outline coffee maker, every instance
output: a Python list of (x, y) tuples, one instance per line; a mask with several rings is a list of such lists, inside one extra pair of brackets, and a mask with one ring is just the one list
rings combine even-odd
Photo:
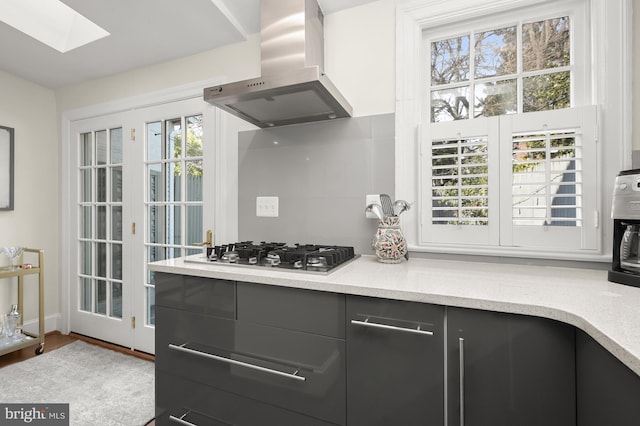
[(611, 268), (608, 273), (608, 281), (632, 286), (640, 287), (640, 169), (634, 169), (620, 172), (616, 178), (612, 204), (613, 234), (613, 254)]

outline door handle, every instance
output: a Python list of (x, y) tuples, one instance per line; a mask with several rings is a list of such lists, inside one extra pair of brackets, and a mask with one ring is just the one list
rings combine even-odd
[(459, 414), (460, 418), (460, 426), (464, 426), (464, 421), (465, 417), (464, 408), (465, 404), (464, 395), (464, 391), (465, 379), (464, 375), (465, 371), (464, 358), (464, 338), (460, 337), (459, 340), (459, 386), (460, 392), (459, 396), (460, 400), (460, 410)]

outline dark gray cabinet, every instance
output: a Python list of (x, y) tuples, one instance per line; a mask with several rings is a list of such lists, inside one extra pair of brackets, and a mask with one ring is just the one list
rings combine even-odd
[(345, 299), (343, 295), (160, 273), (156, 273), (156, 410), (157, 424), (175, 424), (175, 419), (198, 425), (317, 425), (344, 425), (346, 421), (345, 356), (344, 326)]
[(348, 426), (431, 425), (442, 425), (444, 420), (443, 316), (444, 308), (440, 306), (363, 297), (349, 296), (347, 300), (347, 391), (348, 417), (347, 422)]
[(452, 426), (570, 426), (576, 424), (574, 327), (547, 319), (458, 308), (447, 308), (448, 424)]
[(640, 378), (587, 335), (566, 324), (535, 317), (283, 287), (161, 273), (156, 273), (156, 424), (232, 425), (239, 426), (336, 426), (440, 425), (457, 426), (624, 426), (636, 424), (640, 416)]
[(640, 377), (584, 332), (578, 330), (576, 338), (578, 421), (578, 426), (632, 426), (640, 423)]

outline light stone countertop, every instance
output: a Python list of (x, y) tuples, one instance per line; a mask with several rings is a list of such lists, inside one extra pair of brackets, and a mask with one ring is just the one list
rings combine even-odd
[[(640, 376), (640, 288), (607, 282), (607, 271), (587, 269), (473, 262), (469, 261), (415, 259), (399, 264), (381, 264), (372, 256), (364, 256), (326, 275), (259, 267), (244, 267), (226, 264), (210, 264), (186, 262), (181, 258), (150, 263), (149, 268), (154, 271), (282, 286), (411, 301), (544, 317), (570, 324), (586, 332)], [(185, 258), (187, 259), (203, 258), (201, 254)]]

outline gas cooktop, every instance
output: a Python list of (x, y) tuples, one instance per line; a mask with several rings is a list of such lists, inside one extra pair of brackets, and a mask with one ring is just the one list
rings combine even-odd
[(206, 254), (186, 258), (185, 262), (213, 264), (220, 264), (238, 266), (275, 268), (318, 273), (328, 273), (358, 257), (355, 253), (353, 247), (332, 245), (306, 244), (297, 244), (290, 246), (285, 243), (273, 242), (265, 242), (255, 243), (251, 240), (229, 244), (207, 247)]

